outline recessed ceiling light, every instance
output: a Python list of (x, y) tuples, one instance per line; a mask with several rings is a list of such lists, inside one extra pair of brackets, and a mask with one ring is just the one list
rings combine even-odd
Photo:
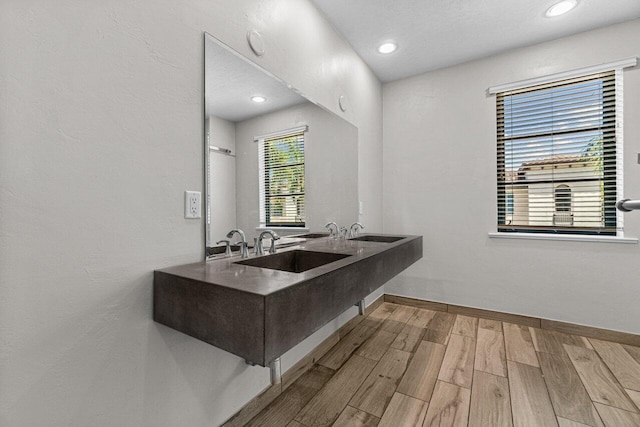
[(577, 6), (578, 0), (564, 0), (555, 4), (548, 9), (545, 14), (548, 17), (555, 17), (564, 14), (568, 12)]
[(258, 103), (262, 103), (266, 101), (266, 98), (262, 96), (252, 96), (251, 99), (253, 102)]
[(387, 42), (382, 44), (378, 47), (378, 52), (384, 54), (388, 54), (393, 52), (397, 49), (397, 45), (395, 43), (391, 42)]

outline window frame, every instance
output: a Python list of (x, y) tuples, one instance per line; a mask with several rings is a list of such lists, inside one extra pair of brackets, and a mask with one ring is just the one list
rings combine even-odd
[[(529, 85), (520, 83), (517, 88), (489, 89), (490, 93), (496, 94), (497, 154), (497, 233), (530, 233), (575, 234), (614, 236), (622, 236), (622, 218), (616, 210), (615, 203), (622, 193), (622, 76), (621, 69), (609, 69), (598, 72), (555, 79), (549, 78), (544, 81), (531, 82)], [(504, 98), (518, 93), (535, 92), (571, 86), (579, 82), (599, 81), (601, 78), (603, 82), (614, 80), (614, 102), (603, 102), (603, 106), (613, 110), (613, 126), (599, 126), (598, 130), (605, 129), (604, 133), (611, 137), (611, 127), (613, 131), (613, 142), (607, 141), (603, 151), (613, 147), (613, 154), (603, 154), (604, 163), (602, 178), (596, 179), (603, 183), (603, 227), (574, 227), (572, 206), (568, 210), (572, 218), (570, 224), (556, 225), (556, 188), (566, 182), (552, 179), (554, 208), (552, 225), (519, 225), (513, 224), (514, 213), (510, 212), (507, 197), (514, 194), (506, 191), (511, 181), (512, 192), (515, 187), (512, 180), (517, 180), (521, 171), (507, 171), (505, 141), (513, 141), (513, 136), (505, 137), (505, 113)], [(522, 138), (542, 137), (546, 135), (533, 132), (525, 135), (518, 135), (515, 139)], [(569, 134), (579, 134), (590, 130), (586, 128), (575, 128)], [(603, 109), (603, 118), (612, 111)], [(549, 137), (556, 136), (552, 130)], [(551, 141), (551, 148), (556, 145)], [(580, 181), (587, 181), (581, 177)]]

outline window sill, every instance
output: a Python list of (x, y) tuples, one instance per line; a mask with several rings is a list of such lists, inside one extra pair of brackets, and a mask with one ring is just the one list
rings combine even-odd
[(611, 243), (638, 244), (639, 240), (638, 238), (630, 238), (614, 236), (577, 235), (569, 235), (534, 233), (523, 233), (513, 232), (509, 233), (495, 232), (488, 233), (489, 238), (510, 239), (541, 240), (567, 241), (584, 242)]

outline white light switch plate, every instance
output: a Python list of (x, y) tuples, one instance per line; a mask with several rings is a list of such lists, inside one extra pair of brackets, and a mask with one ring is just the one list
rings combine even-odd
[(185, 191), (185, 218), (190, 219), (196, 219), (201, 218), (201, 193), (197, 191)]

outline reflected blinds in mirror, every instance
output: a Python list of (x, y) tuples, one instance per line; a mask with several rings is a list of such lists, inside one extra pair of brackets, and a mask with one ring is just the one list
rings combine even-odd
[(617, 143), (617, 120), (621, 110), (621, 94), (617, 92), (617, 72), (610, 71), (497, 94), (498, 231), (597, 234), (616, 234), (618, 227), (615, 204), (618, 197), (621, 174), (621, 150)]
[(258, 139), (259, 149), (259, 157), (260, 225), (264, 227), (305, 227), (305, 170), (304, 127), (269, 135)]

